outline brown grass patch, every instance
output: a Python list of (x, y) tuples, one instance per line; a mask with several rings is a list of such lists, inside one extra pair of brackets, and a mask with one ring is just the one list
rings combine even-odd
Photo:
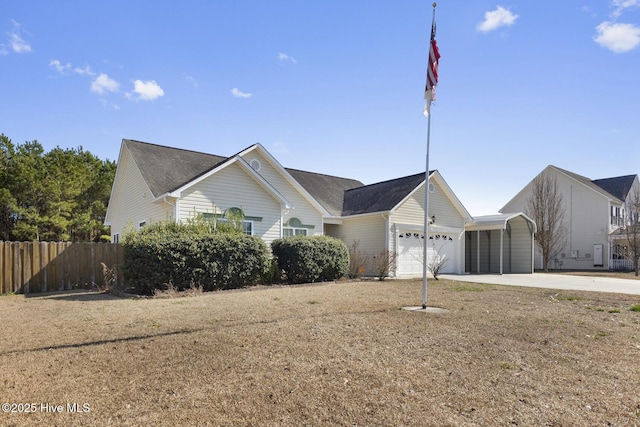
[[(0, 425), (220, 425), (265, 426), (336, 425), (340, 426), (401, 425), (462, 426), (485, 425), (640, 425), (640, 313), (629, 310), (639, 299), (625, 295), (479, 285), (442, 280), (429, 285), (429, 305), (446, 308), (450, 313), (436, 315), (400, 310), (401, 306), (421, 304), (420, 281), (346, 282), (306, 286), (261, 288), (244, 291), (208, 293), (192, 298), (124, 299), (97, 293), (68, 293), (38, 297), (0, 296), (4, 322), (0, 337), (2, 402), (37, 403), (37, 413), (0, 413)], [(89, 413), (68, 413), (66, 403), (88, 403)], [(42, 413), (40, 403), (65, 406), (62, 414)]]
[[(605, 277), (625, 279), (634, 280), (640, 280), (640, 276), (636, 276), (634, 271), (620, 271), (598, 270), (554, 270), (548, 272), (554, 274), (559, 274), (579, 276)], [(540, 271), (536, 271), (536, 273), (544, 274), (544, 272)]]

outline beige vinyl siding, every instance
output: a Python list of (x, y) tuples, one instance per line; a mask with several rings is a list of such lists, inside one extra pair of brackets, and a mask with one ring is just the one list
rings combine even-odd
[[(436, 226), (456, 228), (462, 231), (460, 235), (454, 237), (459, 240), (456, 252), (459, 263), (456, 260), (456, 272), (461, 271), (460, 264), (464, 258), (464, 241), (461, 236), (464, 225), (464, 219), (461, 215), (435, 179), (430, 180), (434, 185), (434, 191), (429, 193), (429, 210), (428, 214), (429, 218), (436, 216)], [(397, 251), (397, 235), (401, 230), (402, 226), (410, 225), (423, 229), (424, 225), (424, 213), (425, 189), (424, 184), (415, 190), (411, 196), (400, 206), (396, 210), (390, 217), (391, 229), (389, 247), (389, 251)], [(430, 235), (435, 234), (430, 231)]]
[(280, 236), (281, 205), (269, 192), (237, 164), (231, 164), (206, 179), (188, 188), (182, 192), (179, 204), (179, 220), (184, 221), (198, 213), (222, 213), (227, 209), (234, 207), (241, 208), (246, 216), (253, 217), (262, 217), (262, 221), (253, 221), (253, 234), (264, 239), (268, 245)]
[[(610, 203), (605, 196), (561, 173), (552, 168), (547, 168), (540, 174), (551, 174), (555, 177), (563, 197), (563, 204), (565, 211), (564, 228), (567, 236), (566, 245), (559, 253), (556, 261), (552, 260), (549, 268), (576, 269), (593, 269), (593, 244), (603, 244), (603, 254), (604, 268), (608, 267), (609, 252), (608, 235), (610, 231)], [(505, 213), (527, 212), (527, 201), (532, 195), (532, 183), (529, 184), (501, 210)], [(541, 268), (543, 262), (539, 258), (539, 251), (536, 251), (536, 257), (535, 268)], [(578, 256), (574, 258), (570, 257), (572, 251), (578, 251)]]
[(136, 229), (141, 221), (147, 222), (173, 220), (173, 207), (163, 202), (153, 202), (154, 198), (126, 146), (118, 165), (119, 178), (116, 186), (113, 190), (113, 197), (110, 208), (114, 210), (111, 213), (111, 235), (119, 234), (122, 238), (123, 233), (130, 227)]
[(309, 235), (319, 235), (323, 234), (323, 228), (322, 213), (299, 192), (282, 174), (278, 165), (277, 169), (271, 162), (271, 161), (261, 154), (257, 148), (243, 155), (243, 159), (250, 164), (252, 160), (257, 159), (260, 163), (260, 169), (258, 173), (292, 204), (293, 208), (285, 212), (283, 223), (285, 223), (292, 218), (298, 218), (302, 224), (314, 226), (308, 230)]
[[(350, 247), (355, 241), (359, 241), (358, 249), (369, 256), (374, 256), (386, 249), (385, 241), (386, 237), (385, 226), (386, 228), (386, 220), (379, 214), (370, 215), (355, 217), (345, 218), (340, 226), (336, 228), (334, 237), (339, 238), (344, 241), (346, 245)], [(372, 271), (367, 271), (366, 274), (372, 274)]]
[[(459, 228), (464, 227), (464, 219), (457, 210), (437, 182), (434, 182), (435, 190), (429, 194), (429, 217), (435, 216), (437, 225), (441, 226)], [(424, 184), (415, 190), (411, 196), (399, 207), (391, 217), (393, 223), (420, 225), (424, 224)]]

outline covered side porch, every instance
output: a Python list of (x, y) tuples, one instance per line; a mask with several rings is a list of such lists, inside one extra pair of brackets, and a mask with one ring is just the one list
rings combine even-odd
[(631, 249), (640, 237), (640, 232), (634, 234), (633, 227), (629, 230), (620, 228), (609, 235), (609, 257), (608, 270), (629, 271), (634, 270), (633, 257), (633, 252)]
[(535, 222), (523, 213), (513, 213), (477, 217), (465, 224), (465, 273), (489, 273), (500, 274), (527, 273), (534, 273), (534, 236), (536, 229)]

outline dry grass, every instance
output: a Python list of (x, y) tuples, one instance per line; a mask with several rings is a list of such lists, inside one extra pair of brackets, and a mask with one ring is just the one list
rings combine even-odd
[[(640, 280), (640, 276), (636, 276), (634, 271), (620, 271), (598, 270), (578, 270), (574, 271), (570, 270), (554, 270), (549, 272), (555, 274), (560, 274), (580, 276), (607, 277), (625, 279), (636, 280)], [(535, 271), (538, 273), (545, 274), (541, 271)]]
[[(303, 425), (372, 426), (465, 426), (490, 425), (545, 426), (607, 425), (626, 426), (640, 425), (640, 313), (628, 309), (639, 302), (637, 297), (601, 293), (569, 292), (482, 285), (442, 280), (429, 285), (429, 303), (451, 311), (440, 315), (403, 311), (400, 306), (421, 304), (420, 281), (354, 282), (209, 293), (191, 298), (125, 299), (94, 293), (69, 293), (31, 298), (20, 296), (0, 296), (4, 323), (0, 335), (2, 402), (37, 403), (37, 413), (0, 413), (0, 425), (124, 425), (299, 426)], [(40, 413), (40, 403), (65, 406), (62, 414)], [(67, 413), (66, 403), (89, 404), (89, 413)]]

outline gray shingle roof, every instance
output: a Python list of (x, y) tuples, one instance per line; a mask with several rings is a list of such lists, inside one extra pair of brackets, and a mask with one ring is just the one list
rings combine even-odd
[(320, 174), (287, 168), (287, 170), (292, 176), (299, 183), (328, 211), (333, 215), (338, 216), (342, 214), (345, 191), (351, 189), (364, 186), (362, 182), (356, 180)]
[(593, 183), (597, 185), (606, 191), (623, 201), (625, 200), (631, 188), (636, 177), (636, 175), (627, 175), (624, 176), (608, 178), (593, 180)]
[(125, 139), (123, 142), (129, 150), (154, 196), (158, 197), (174, 190), (189, 182), (227, 160), (227, 158), (204, 153), (174, 148), (143, 142)]
[(603, 187), (598, 185), (594, 181), (589, 178), (583, 176), (552, 165), (550, 166), (554, 168), (569, 176), (578, 181), (591, 188), (597, 192), (604, 195), (604, 196), (614, 198), (618, 198), (617, 196), (611, 193)]
[[(336, 216), (388, 211), (394, 207), (424, 181), (424, 173), (418, 174), (365, 186), (357, 180), (286, 168), (292, 177), (331, 214)], [(123, 142), (129, 150), (133, 158), (154, 196), (157, 197), (177, 189), (227, 161), (231, 158), (132, 140), (124, 139)]]
[(344, 194), (343, 216), (367, 213), (382, 212), (391, 210), (425, 180), (425, 173), (417, 174), (365, 186), (348, 190)]

